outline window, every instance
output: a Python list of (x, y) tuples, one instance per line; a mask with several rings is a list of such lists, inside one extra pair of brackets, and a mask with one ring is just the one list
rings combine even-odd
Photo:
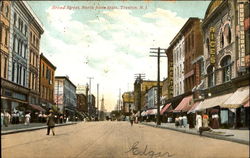
[(223, 48), (224, 46), (224, 37), (222, 29), (221, 28), (220, 35), (220, 47)]
[(27, 49), (27, 45), (25, 43), (24, 50), (24, 57), (26, 60)]
[(20, 64), (19, 70), (20, 68), (19, 72), (20, 74), (19, 75), (20, 79), (19, 80), (19, 84), (23, 83), (22, 82), (22, 66)]
[(210, 55), (209, 56), (210, 51), (209, 42), (209, 38), (206, 39), (206, 44), (208, 52), (208, 58)]
[(4, 60), (4, 65), (5, 63), (4, 68), (4, 77), (7, 78), (7, 68), (8, 66), (7, 65), (8, 59), (5, 55)]
[(26, 37), (27, 34), (27, 25), (25, 23), (25, 32), (24, 33)]
[(16, 35), (14, 35), (13, 42), (13, 50), (15, 53), (16, 40)]
[(226, 37), (227, 40), (227, 44), (230, 44), (231, 42), (231, 30), (229, 24), (226, 24), (224, 28), (224, 33)]
[(2, 0), (0, 3), (0, 5), (1, 13), (3, 11), (3, 7), (4, 5)]
[(12, 68), (12, 80), (14, 83), (15, 75), (15, 61), (13, 61)]
[(208, 81), (208, 87), (210, 87), (214, 86), (214, 67), (213, 66), (209, 66), (207, 69)]
[(26, 74), (26, 69), (24, 69), (23, 78), (23, 86), (27, 85), (26, 84), (26, 78), (25, 80)]
[(32, 43), (32, 32), (30, 32), (30, 43)]
[(23, 33), (23, 21), (21, 19), (20, 31)]
[(221, 60), (222, 74), (223, 82), (226, 82), (230, 80), (231, 78), (231, 56), (226, 56)]
[(17, 64), (17, 72), (16, 83), (19, 83), (19, 73), (20, 75), (19, 70), (19, 64)]
[(18, 14), (14, 13), (14, 26), (16, 26), (17, 15)]

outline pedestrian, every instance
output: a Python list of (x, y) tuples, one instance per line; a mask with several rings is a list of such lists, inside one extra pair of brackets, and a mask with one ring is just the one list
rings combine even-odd
[(201, 130), (200, 129), (202, 126), (202, 118), (200, 114), (198, 113), (197, 112), (196, 119), (196, 126), (198, 133), (199, 131), (201, 135)]
[(25, 125), (29, 125), (30, 123), (30, 121), (31, 117), (30, 112), (26, 114), (25, 117)]
[(19, 111), (17, 111), (16, 116), (16, 123), (19, 124), (20, 120), (20, 115)]
[(188, 123), (187, 116), (185, 114), (182, 118), (183, 120), (183, 124), (184, 128), (186, 128)]
[(50, 128), (52, 131), (54, 137), (55, 133), (54, 129), (55, 125), (55, 114), (54, 116), (52, 109), (51, 111), (50, 109), (49, 114), (47, 118), (47, 127), (48, 125), (47, 130), (47, 135), (51, 134), (50, 133)]
[(182, 127), (183, 125), (183, 118), (181, 114), (179, 117), (179, 126)]
[(3, 127), (4, 115), (2, 111), (1, 112), (1, 127)]
[(135, 117), (133, 112), (130, 116), (130, 121), (132, 127), (134, 122)]
[(42, 118), (43, 116), (41, 111), (38, 116), (39, 123), (42, 123)]
[(5, 127), (9, 127), (8, 126), (10, 122), (11, 116), (6, 110), (4, 113), (4, 123)]
[(208, 119), (209, 119), (208, 115), (206, 114), (204, 114), (203, 117), (202, 121), (203, 123), (203, 127), (207, 128), (209, 123)]
[(179, 117), (176, 117), (175, 120), (175, 127), (178, 127), (179, 125)]
[(216, 113), (215, 112), (212, 116), (212, 123), (211, 127), (214, 129), (218, 129), (219, 127), (219, 115)]

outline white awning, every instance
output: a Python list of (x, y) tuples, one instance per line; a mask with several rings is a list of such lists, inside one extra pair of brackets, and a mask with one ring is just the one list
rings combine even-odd
[(221, 104), (221, 107), (228, 108), (237, 108), (241, 106), (248, 100), (249, 100), (249, 86), (245, 86), (247, 87), (242, 87), (237, 89), (233, 94), (233, 95), (228, 98), (223, 104), (222, 106)]
[(217, 96), (212, 98), (206, 99), (197, 106), (194, 111), (200, 111), (210, 108), (217, 106), (221, 106), (229, 97), (233, 95), (233, 93), (228, 93), (230, 94), (220, 95), (222, 96)]

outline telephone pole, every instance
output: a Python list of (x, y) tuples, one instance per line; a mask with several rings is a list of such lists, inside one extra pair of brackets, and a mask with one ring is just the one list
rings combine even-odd
[(165, 52), (161, 52), (161, 50), (165, 50), (164, 51), (167, 49), (163, 49), (159, 47), (157, 48), (150, 48), (150, 50), (159, 50), (156, 52), (151, 52), (149, 53), (158, 54), (156, 55), (150, 55), (150, 57), (157, 57), (157, 125), (160, 125), (161, 124), (160, 117), (160, 57), (168, 57), (166, 56), (162, 55), (166, 53)]
[(99, 112), (100, 114), (99, 107), (99, 84), (97, 84), (97, 116), (99, 121)]

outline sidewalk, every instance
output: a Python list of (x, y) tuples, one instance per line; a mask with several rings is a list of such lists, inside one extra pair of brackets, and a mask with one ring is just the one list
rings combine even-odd
[[(11, 124), (7, 127), (3, 126), (1, 128), (1, 135), (12, 134), (22, 132), (37, 130), (42, 129), (48, 128), (47, 127), (46, 123), (31, 123), (30, 125), (18, 124)], [(70, 125), (78, 123), (76, 122), (67, 122), (69, 123), (57, 124), (56, 123), (56, 127)]]
[[(202, 133), (202, 136), (204, 136), (217, 139), (225, 140), (239, 143), (249, 145), (249, 130), (247, 129), (243, 130), (235, 129), (212, 129), (212, 131), (206, 131)], [(159, 128), (163, 128), (177, 131), (190, 134), (199, 135), (199, 134), (196, 129), (196, 128), (189, 129), (188, 127), (184, 128), (185, 127), (175, 127), (175, 124), (173, 123), (161, 123), (161, 125), (159, 126), (154, 122), (142, 122), (141, 124)]]

